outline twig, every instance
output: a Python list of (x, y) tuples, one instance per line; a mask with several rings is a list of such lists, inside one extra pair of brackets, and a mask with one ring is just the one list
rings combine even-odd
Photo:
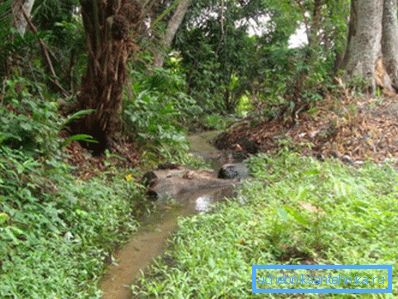
[(295, 1), (298, 5), (303, 15), (303, 20), (306, 30), (307, 37), (310, 37), (310, 28), (309, 21), (305, 13), (306, 13), (306, 10), (303, 4), (300, 0), (295, 0)]
[(26, 13), (22, 6), (21, 9), (24, 17), (33, 33), (35, 34), (37, 38), (41, 48), (45, 60), (48, 68), (49, 68), (51, 75), (54, 78), (50, 78), (50, 81), (62, 92), (64, 96), (69, 96), (68, 92), (62, 87), (57, 78), (50, 56), (48, 48), (44, 42), (41, 38), (37, 36), (37, 29), (31, 21), (29, 17)]

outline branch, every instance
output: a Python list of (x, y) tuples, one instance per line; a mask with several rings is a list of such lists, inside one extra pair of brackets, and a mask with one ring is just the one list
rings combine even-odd
[(37, 36), (37, 29), (31, 21), (31, 20), (28, 16), (23, 8), (22, 7), (22, 12), (25, 19), (29, 26), (32, 31), (36, 36), (40, 45), (44, 58), (48, 68), (49, 68), (51, 75), (54, 78), (50, 78), (50, 81), (62, 92), (64, 96), (69, 96), (68, 92), (62, 87), (57, 78), (50, 56), (48, 48), (44, 42), (41, 38)]
[(309, 39), (310, 35), (310, 28), (309, 21), (306, 15), (305, 14), (306, 10), (303, 4), (302, 2), (301, 4), (301, 0), (295, 0), (299, 7), (302, 12), (304, 25), (305, 25), (307, 36)]

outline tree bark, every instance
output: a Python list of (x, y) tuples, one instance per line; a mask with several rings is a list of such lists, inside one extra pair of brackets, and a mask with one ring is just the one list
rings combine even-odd
[(141, 20), (142, 12), (139, 2), (126, 0), (81, 0), (82, 13), (88, 53), (88, 60), (86, 73), (83, 78), (78, 103), (78, 110), (94, 108), (95, 112), (76, 123), (73, 129), (75, 133), (82, 133), (91, 135), (99, 142), (92, 150), (101, 152), (108, 146), (108, 142), (115, 137), (120, 128), (120, 117), (123, 87), (126, 81), (126, 67), (128, 56), (138, 48), (133, 42), (131, 33), (137, 30)]
[(33, 0), (14, 0), (12, 7), (13, 17), (13, 24), (16, 29), (21, 36), (24, 36), (28, 24), (24, 15), (24, 11), (27, 17), (30, 17), (33, 6), (35, 1)]
[(302, 3), (303, 2), (297, 1), (297, 2), (302, 12), (307, 34), (308, 42), (309, 42), (307, 47), (304, 59), (304, 63), (307, 67), (298, 72), (296, 76), (294, 84), (291, 89), (289, 89), (287, 93), (287, 98), (292, 97), (295, 101), (297, 105), (296, 109), (301, 109), (301, 99), (303, 90), (305, 90), (305, 86), (306, 80), (310, 71), (309, 67), (312, 66), (317, 54), (319, 50), (320, 42), (320, 37), (319, 35), (321, 27), (322, 15), (322, 7), (324, 4), (324, 0), (315, 0), (311, 15), (311, 18), (307, 17), (305, 8)]
[[(174, 13), (169, 22), (165, 32), (162, 38), (161, 45), (166, 50), (170, 48), (178, 30), (182, 23), (188, 10), (192, 0), (175, 0), (180, 1)], [(162, 67), (164, 63), (164, 55), (161, 51), (157, 51), (155, 55), (154, 64), (157, 67)]]
[(375, 71), (376, 63), (381, 51), (382, 26), (383, 10), (383, 4), (384, 0), (352, 0), (350, 26), (347, 50), (345, 60), (346, 81), (350, 81), (359, 78), (365, 80), (367, 87), (372, 94), (376, 88)]
[(355, 9), (354, 1), (351, 1), (350, 10), (350, 19), (348, 27), (348, 33), (345, 51), (342, 61), (338, 66), (339, 69), (343, 69), (347, 66), (348, 60), (351, 54), (350, 53), (350, 49), (349, 45), (351, 44), (352, 37), (354, 34), (356, 30), (356, 21), (357, 17)]
[(314, 2), (314, 6), (312, 16), (311, 25), (308, 36), (309, 46), (310, 50), (318, 47), (320, 43), (319, 40), (319, 32), (321, 27), (322, 11), (323, 0), (315, 0)]
[(397, 0), (384, 0), (383, 26), (382, 50), (384, 66), (391, 80), (393, 87), (398, 91), (398, 35)]

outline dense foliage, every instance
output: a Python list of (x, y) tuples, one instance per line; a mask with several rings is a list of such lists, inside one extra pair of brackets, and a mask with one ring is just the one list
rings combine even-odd
[[(244, 96), (249, 96), (258, 113), (268, 112), (270, 108), (277, 107), (278, 113), (285, 113), (288, 106), (292, 110), (302, 108), (297, 106), (319, 100), (327, 88), (336, 66), (344, 51), (349, 1), (325, 1), (319, 17), (314, 15), (314, 1), (276, 1), (272, 0), (239, 2), (233, 1), (219, 1), (201, 0), (194, 3), (177, 38), (176, 47), (181, 53), (191, 95), (208, 111), (236, 112)], [(302, 29), (301, 37), (307, 38), (308, 44), (292, 44), (291, 37)], [(315, 35), (310, 42), (311, 34)]]
[(63, 161), (64, 155), (61, 150), (65, 143), (58, 135), (60, 129), (65, 121), (57, 112), (57, 104), (48, 99), (33, 96), (32, 92), (46, 93), (45, 89), (23, 80), (8, 81), (0, 112), (0, 255), (1, 259), (0, 280), (0, 298), (87, 298), (87, 296), (100, 296), (95, 285), (104, 266), (104, 258), (110, 254), (115, 246), (138, 227), (136, 217), (142, 204), (141, 188), (126, 178), (128, 170), (117, 170), (112, 167), (97, 177), (84, 181), (72, 175), (74, 168)]
[(186, 84), (181, 75), (170, 70), (157, 69), (151, 74), (136, 73), (134, 77), (135, 79), (131, 91), (135, 97), (126, 97), (124, 111), (126, 131), (134, 133), (136, 138), (141, 141), (155, 146), (166, 151), (183, 149), (186, 144), (185, 135), (186, 131), (185, 124), (193, 124), (199, 121), (198, 117), (201, 113), (201, 109), (197, 104), (194, 99), (186, 94)]

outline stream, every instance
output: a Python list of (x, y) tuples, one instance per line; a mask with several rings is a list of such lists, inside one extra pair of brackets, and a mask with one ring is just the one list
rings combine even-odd
[[(233, 194), (233, 190), (230, 185), (229, 187), (225, 187), (206, 189), (191, 193), (187, 193), (177, 197), (175, 204), (160, 204), (158, 211), (150, 215), (143, 222), (140, 228), (123, 247), (118, 250), (115, 254), (115, 262), (109, 265), (100, 283), (100, 288), (103, 293), (103, 299), (131, 299), (131, 295), (130, 286), (153, 261), (157, 257), (161, 255), (167, 246), (167, 240), (176, 229), (178, 217), (191, 215), (210, 211), (213, 203)], [(233, 162), (233, 158), (229, 155), (216, 149), (210, 142), (219, 132), (214, 131), (193, 135), (188, 137), (192, 153), (204, 159), (211, 164), (212, 170), (217, 171), (223, 164)]]

